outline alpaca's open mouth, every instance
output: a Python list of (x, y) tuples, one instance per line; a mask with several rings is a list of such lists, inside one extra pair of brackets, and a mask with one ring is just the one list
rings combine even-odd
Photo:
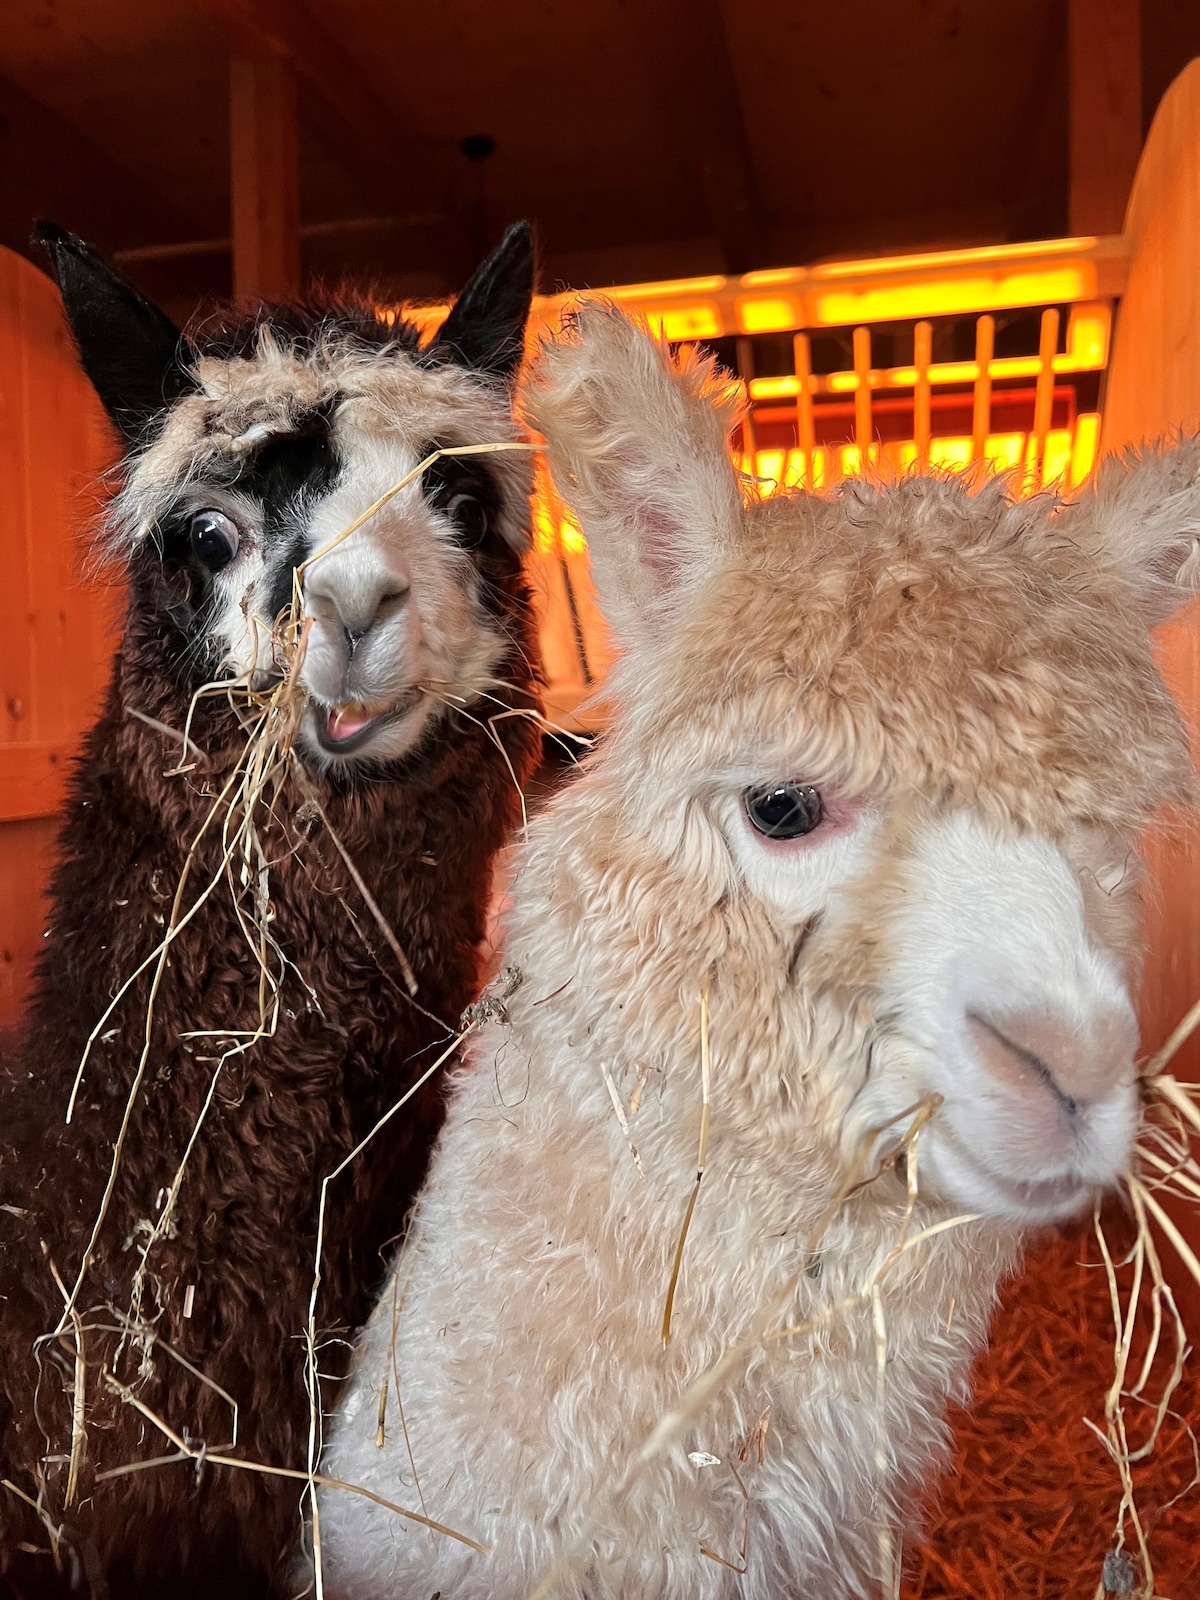
[(317, 742), (327, 753), (346, 756), (356, 753), (366, 746), (381, 728), (398, 720), (413, 710), (422, 698), (422, 690), (413, 688), (394, 702), (379, 710), (359, 702), (348, 702), (331, 707), (314, 704), (312, 708), (312, 723)]

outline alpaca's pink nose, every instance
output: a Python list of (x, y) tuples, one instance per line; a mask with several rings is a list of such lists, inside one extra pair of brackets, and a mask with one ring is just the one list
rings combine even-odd
[(1108, 1006), (1097, 1011), (1083, 1023), (1045, 1009), (985, 1016), (970, 1011), (967, 1015), (968, 1032), (976, 1058), (989, 1073), (1020, 1094), (1051, 1090), (1071, 1113), (1103, 1100), (1134, 1082), (1137, 1025), (1130, 1009)]

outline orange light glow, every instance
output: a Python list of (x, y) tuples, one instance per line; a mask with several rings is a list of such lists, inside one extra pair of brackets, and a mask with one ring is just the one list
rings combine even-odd
[[(875, 275), (884, 272), (898, 272), (916, 269), (925, 270), (936, 268), (949, 270), (1009, 260), (1022, 260), (1046, 256), (1083, 255), (1095, 249), (1101, 241), (1097, 236), (1078, 236), (1070, 239), (1037, 241), (1004, 245), (973, 247), (925, 253), (830, 263), (811, 270), (811, 277), (829, 279)], [(764, 275), (754, 274), (755, 281), (764, 282)]]
[(748, 334), (788, 331), (799, 326), (801, 321), (800, 310), (796, 302), (788, 298), (741, 298), (737, 303), (737, 317), (741, 331)]
[(1048, 484), (1059, 481), (1067, 483), (1072, 457), (1072, 429), (1057, 429), (1048, 431), (1046, 436), (1042, 468), (1042, 484)]
[(989, 435), (985, 443), (983, 458), (999, 471), (1008, 471), (1020, 465), (1025, 449), (1025, 434), (1021, 432)]
[(748, 387), (752, 400), (761, 401), (795, 398), (799, 392), (799, 380), (794, 376), (775, 377), (750, 380)]
[[(1094, 463), (1100, 423), (1098, 413), (1085, 413), (1079, 417), (1076, 429), (1054, 429), (1046, 434), (1040, 484), (1060, 481), (1075, 486), (1084, 479)], [(753, 458), (740, 458), (738, 465), (768, 496), (782, 489), (805, 486), (808, 464), (803, 449), (760, 449)], [(1031, 478), (1035, 467), (1036, 439), (1032, 433), (1020, 432), (987, 435), (982, 458), (997, 471), (1010, 471), (1024, 465), (1027, 471), (1026, 490), (1039, 486)], [(848, 443), (829, 450), (818, 446), (813, 452), (813, 487), (820, 488), (827, 480), (830, 465), (839, 476), (854, 476), (863, 470), (863, 453), (856, 444)], [(964, 470), (976, 459), (971, 436), (932, 436), (929, 446), (929, 465), (943, 470)], [(867, 470), (883, 465), (884, 470), (899, 475), (912, 468), (917, 460), (917, 447), (914, 441), (891, 441), (885, 444), (873, 443), (867, 451)], [(582, 535), (575, 529), (575, 538), (582, 542)]]
[(573, 517), (561, 504), (552, 509), (542, 492), (534, 498), (532, 525), (533, 547), (536, 555), (543, 558), (584, 555), (587, 548), (585, 536)]
[(1073, 307), (1068, 320), (1067, 355), (1080, 364), (1078, 370), (1101, 370), (1107, 363), (1112, 317), (1111, 307), (1103, 303), (1093, 303)]
[(669, 341), (680, 342), (721, 337), (724, 330), (718, 306), (710, 304), (699, 304), (690, 306), (652, 310), (646, 313), (647, 319), (653, 330)]
[(783, 486), (785, 476), (787, 452), (780, 450), (759, 450), (755, 457), (753, 475), (764, 489), (769, 492)]
[(610, 288), (605, 291), (606, 297), (613, 300), (653, 300), (683, 295), (696, 295), (716, 293), (724, 289), (729, 281), (725, 276), (713, 276), (671, 280)]
[(877, 322), (1079, 300), (1095, 293), (1095, 270), (1086, 263), (1039, 272), (1033, 271), (954, 278), (885, 287), (830, 291), (814, 294), (814, 324), (829, 326)]
[(961, 469), (970, 465), (973, 453), (973, 440), (969, 437), (934, 437), (930, 438), (929, 457), (931, 465), (938, 468), (948, 468)]
[(1097, 454), (1101, 419), (1097, 412), (1079, 414), (1076, 421), (1070, 468), (1070, 481), (1072, 486), (1078, 486), (1085, 480), (1094, 465)]

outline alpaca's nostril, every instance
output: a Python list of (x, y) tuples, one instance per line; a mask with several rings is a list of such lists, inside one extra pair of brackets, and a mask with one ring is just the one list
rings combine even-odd
[(1107, 1006), (1081, 1022), (1046, 1009), (991, 1017), (968, 1011), (967, 1027), (974, 1054), (987, 1072), (1021, 1092), (1041, 1085), (1053, 1093), (1067, 1114), (1073, 1117), (1094, 1102), (1101, 1100), (1133, 1082), (1137, 1034), (1132, 1011)]

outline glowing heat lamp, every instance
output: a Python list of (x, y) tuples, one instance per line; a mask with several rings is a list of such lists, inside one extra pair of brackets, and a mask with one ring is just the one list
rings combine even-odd
[(800, 312), (796, 301), (790, 298), (778, 297), (745, 297), (737, 302), (736, 311), (739, 329), (746, 334), (768, 333), (791, 330), (800, 324)]
[(877, 288), (840, 289), (816, 294), (813, 325), (837, 326), (904, 320), (941, 315), (1076, 301), (1095, 293), (1095, 276), (1081, 266), (1047, 270), (923, 282)]
[(652, 329), (671, 342), (688, 342), (719, 338), (723, 331), (719, 310), (712, 304), (695, 305), (648, 311), (644, 314)]

